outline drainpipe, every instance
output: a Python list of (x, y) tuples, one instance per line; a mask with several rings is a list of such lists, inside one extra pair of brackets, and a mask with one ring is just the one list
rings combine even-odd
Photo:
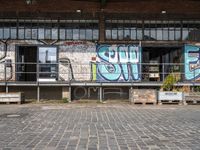
[(7, 53), (7, 43), (9, 39), (10, 41), (10, 38), (9, 38), (7, 39), (5, 40), (7, 41), (0, 40), (0, 43), (1, 41), (4, 45), (4, 54), (1, 58), (0, 56), (0, 61), (6, 57)]
[[(7, 49), (8, 45), (7, 42), (11, 39), (9, 38), (7, 39), (5, 40), (7, 41), (0, 40), (0, 43), (1, 41), (4, 45), (4, 53), (2, 57), (0, 57), (0, 60), (1, 62), (0, 63), (7, 63), (7, 61), (6, 60), (2, 61), (4, 59), (6, 58), (7, 54)], [(9, 67), (10, 69), (10, 76), (7, 78), (6, 76), (6, 80), (8, 80), (12, 79), (13, 67), (12, 69), (12, 64), (10, 61), (11, 64), (5, 64), (5, 67)]]

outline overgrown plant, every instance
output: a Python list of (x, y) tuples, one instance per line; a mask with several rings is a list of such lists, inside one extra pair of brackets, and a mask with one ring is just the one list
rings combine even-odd
[(200, 92), (200, 86), (195, 86), (194, 89), (195, 92)]
[(168, 75), (165, 79), (162, 86), (163, 91), (173, 91), (174, 89), (174, 85), (177, 81), (177, 79), (173, 73), (172, 73)]
[(63, 98), (62, 101), (63, 99), (63, 103), (68, 103), (69, 102), (68, 98)]

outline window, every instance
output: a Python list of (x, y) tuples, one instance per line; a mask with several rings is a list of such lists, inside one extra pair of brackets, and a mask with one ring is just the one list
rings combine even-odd
[(4, 38), (4, 39), (8, 39), (10, 36), (10, 28), (6, 28), (8, 27), (4, 28), (3, 32)]
[(82, 40), (86, 39), (86, 33), (85, 29), (80, 29), (80, 39)]
[(38, 39), (38, 29), (36, 28), (32, 28), (32, 39)]
[(7, 38), (16, 39), (24, 39), (28, 40), (35, 39), (39, 39), (58, 40), (56, 39), (65, 40), (98, 40), (99, 38), (99, 31), (98, 20), (55, 20), (33, 19), (21, 19), (17, 20), (15, 19), (0, 19), (0, 38), (3, 39), (9, 39)]
[(199, 21), (195, 21), (189, 20), (191, 21), (183, 21), (183, 22), (182, 26), (183, 24), (182, 32), (182, 40), (186, 40), (195, 39), (195, 36), (197, 35), (192, 35), (192, 37), (189, 37), (191, 33), (196, 33), (193, 31), (197, 31), (200, 30), (200, 22)]
[(45, 39), (44, 36), (45, 38), (44, 34), (45, 32), (44, 28), (39, 28), (38, 31), (39, 36), (37, 37), (40, 39)]
[(111, 39), (111, 29), (106, 29), (106, 39), (109, 40)]
[(118, 32), (117, 28), (113, 28), (111, 32), (112, 32), (112, 38), (113, 40), (117, 40), (118, 38), (117, 30)]
[(73, 38), (73, 34), (72, 29), (67, 29), (66, 32), (67, 36), (66, 37), (67, 40), (72, 40)]
[(181, 40), (186, 40), (190, 39), (188, 37), (190, 33), (192, 34), (196, 30), (200, 30), (200, 21), (196, 20), (197, 21), (191, 21), (171, 20), (124, 20), (108, 19), (104, 21), (106, 26), (105, 32), (107, 41), (108, 40), (151, 40), (168, 41), (172, 41), (176, 40), (177, 41), (183, 39)]
[(86, 40), (92, 40), (93, 32), (92, 34), (92, 29), (86, 29)]
[(11, 27), (11, 32), (10, 30), (11, 33), (10, 38), (12, 39), (16, 39), (17, 37), (17, 28), (15, 27)]
[(98, 29), (94, 29), (93, 32), (93, 38), (94, 40), (98, 40), (99, 38), (99, 30)]
[[(47, 39), (48, 40), (99, 40), (99, 21), (96, 19), (70, 19), (66, 20), (46, 19), (26, 19), (20, 18), (18, 19), (0, 19), (0, 39), (4, 40), (10, 38), (10, 39), (31, 40), (35, 40), (39, 39), (43, 40)], [(152, 20), (130, 19), (124, 18), (126, 19), (105, 19), (105, 36), (106, 40), (117, 40), (121, 41), (126, 40), (150, 40), (166, 41), (193, 40), (198, 39), (199, 32), (200, 28), (200, 20)]]
[(51, 79), (55, 79), (56, 80), (58, 76), (58, 67), (57, 60), (58, 62), (57, 57), (57, 48), (55, 47), (39, 47), (39, 76), (40, 79), (45, 78)]
[(3, 28), (1, 26), (0, 31), (0, 39), (3, 39)]
[(123, 34), (124, 34), (122, 26), (121, 28), (118, 28), (118, 39), (121, 40), (124, 38)]
[(62, 40), (64, 40), (66, 38), (65, 29), (61, 28), (60, 28), (59, 32), (59, 36), (61, 37), (58, 37)]
[(129, 34), (131, 30), (131, 37), (128, 33), (125, 37), (125, 39), (130, 39), (131, 38), (133, 40), (137, 40), (137, 28), (133, 27), (129, 30)]

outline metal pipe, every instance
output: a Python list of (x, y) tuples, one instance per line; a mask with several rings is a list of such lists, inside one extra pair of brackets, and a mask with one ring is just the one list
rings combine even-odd
[(100, 102), (103, 102), (103, 97), (102, 92), (103, 94), (102, 90), (102, 86), (100, 86), (99, 90), (100, 88), (100, 100), (99, 98)]
[(7, 43), (10, 38), (9, 38), (7, 39), (5, 40), (7, 41), (0, 40), (0, 43), (1, 41), (4, 45), (4, 54), (1, 58), (0, 56), (0, 61), (6, 57), (7, 55)]
[(40, 88), (38, 84), (37, 89), (37, 102), (40, 102)]

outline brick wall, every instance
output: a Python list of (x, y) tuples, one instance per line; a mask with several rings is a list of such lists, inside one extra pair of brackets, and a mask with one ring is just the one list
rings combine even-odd
[[(124, 12), (139, 13), (143, 14), (144, 13), (148, 14), (151, 13), (161, 13), (162, 10), (166, 10), (169, 13), (174, 14), (172, 13), (185, 14), (196, 14), (196, 13), (200, 14), (200, 2), (198, 1), (184, 0), (170, 0), (166, 1), (162, 0), (158, 0), (140, 1), (141, 0), (136, 1), (136, 0), (128, 2), (127, 1), (123, 2), (116, 2), (118, 0), (115, 0), (115, 2), (112, 1), (111, 2), (107, 2), (105, 6), (103, 8), (105, 13), (106, 12), (115, 12), (119, 13)], [(31, 5), (27, 5), (24, 0), (10, 0), (8, 1), (1, 1), (0, 4), (0, 12), (12, 12), (10, 11), (17, 12), (75, 12), (75, 10), (80, 9), (84, 10), (82, 11), (85, 12), (95, 12), (100, 11), (102, 7), (101, 6), (99, 2), (89, 1), (82, 1), (60, 0), (50, 0), (52, 1), (44, 0), (38, 0), (36, 4)]]
[(153, 89), (130, 89), (130, 101), (134, 103), (156, 103), (157, 101), (157, 91)]

